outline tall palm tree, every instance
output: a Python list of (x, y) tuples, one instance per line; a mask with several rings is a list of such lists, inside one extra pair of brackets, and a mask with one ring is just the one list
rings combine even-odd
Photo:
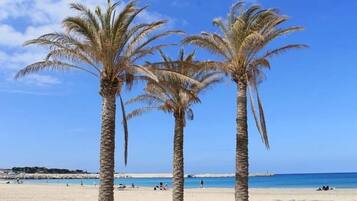
[(36, 45), (48, 47), (49, 52), (46, 58), (42, 61), (30, 65), (19, 71), (15, 78), (45, 70), (70, 70), (75, 69), (84, 71), (100, 79), (100, 88), (99, 93), (102, 98), (102, 114), (101, 133), (100, 156), (100, 178), (99, 201), (113, 201), (114, 164), (115, 132), (116, 97), (119, 95), (124, 120), (125, 148), (125, 164), (127, 164), (127, 149), (128, 131), (122, 99), (120, 95), (123, 86), (131, 87), (137, 75), (146, 76), (156, 79), (153, 74), (146, 69), (137, 64), (138, 60), (164, 47), (166, 45), (150, 45), (159, 38), (178, 32), (176, 31), (166, 31), (158, 32), (157, 30), (164, 25), (167, 21), (158, 21), (151, 23), (135, 23), (134, 20), (146, 7), (138, 8), (135, 0), (127, 3), (121, 11), (117, 13), (118, 2), (114, 3), (110, 0), (108, 0), (107, 8), (103, 11), (98, 5), (94, 12), (82, 4), (74, 3), (70, 4), (72, 9), (76, 11), (78, 15), (66, 18), (62, 21), (66, 32), (60, 33), (51, 33), (43, 35), (38, 38), (26, 42), (25, 45)]
[[(205, 62), (200, 63), (194, 60), (194, 52), (185, 57), (184, 53), (181, 49), (178, 59), (174, 61), (161, 52), (163, 62), (147, 64), (153, 68), (152, 72), (158, 77), (159, 82), (149, 81), (146, 86), (145, 93), (134, 98), (128, 101), (128, 104), (137, 103), (144, 103), (144, 106), (129, 113), (127, 117), (129, 119), (149, 111), (157, 110), (170, 113), (174, 116), (175, 122), (173, 149), (173, 201), (184, 201), (184, 158), (183, 151), (184, 129), (186, 123), (186, 119), (193, 120), (193, 111), (190, 107), (194, 104), (200, 103), (199, 95), (204, 89), (221, 80), (221, 73), (205, 69)], [(169, 75), (165, 72), (174, 72), (180, 74), (176, 76)], [(181, 75), (190, 79), (177, 79), (177, 77)]]
[[(230, 76), (237, 86), (237, 116), (236, 123), (237, 127), (236, 140), (236, 170), (235, 201), (248, 201), (248, 176), (249, 172), (248, 165), (248, 141), (247, 118), (247, 94), (249, 94), (253, 115), (259, 132), (266, 147), (269, 148), (269, 144), (265, 120), (262, 103), (258, 91), (257, 85), (263, 80), (264, 76), (263, 71), (270, 68), (269, 58), (291, 49), (302, 48), (306, 45), (294, 44), (290, 44), (274, 49), (270, 49), (267, 47), (272, 41), (289, 33), (302, 30), (302, 27), (292, 27), (282, 28), (280, 25), (287, 21), (288, 17), (280, 15), (276, 9), (265, 9), (258, 5), (253, 5), (244, 9), (244, 4), (241, 0), (233, 5), (226, 20), (218, 19), (213, 20), (213, 24), (220, 29), (221, 34), (204, 32), (198, 35), (190, 36), (184, 39), (183, 43), (190, 43), (206, 49), (222, 57), (224, 62), (220, 62), (219, 68), (225, 72)], [(257, 101), (258, 109), (254, 106)]]

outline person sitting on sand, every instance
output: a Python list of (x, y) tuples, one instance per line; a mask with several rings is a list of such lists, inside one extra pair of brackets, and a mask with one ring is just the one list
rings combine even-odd
[(327, 191), (335, 189), (334, 188), (327, 186), (324, 186), (320, 187), (316, 190), (319, 191)]
[(323, 185), (322, 190), (326, 191), (330, 190), (330, 187), (328, 186), (324, 186)]

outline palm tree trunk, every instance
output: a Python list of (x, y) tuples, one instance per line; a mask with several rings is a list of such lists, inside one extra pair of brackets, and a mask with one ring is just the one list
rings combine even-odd
[(184, 157), (183, 153), (184, 127), (184, 115), (182, 112), (178, 114), (175, 114), (175, 121), (174, 142), (174, 150), (173, 167), (173, 201), (183, 201), (184, 199)]
[(238, 97), (237, 98), (237, 117), (236, 122), (237, 126), (236, 143), (236, 174), (235, 195), (235, 201), (249, 201), (248, 186), (249, 165), (248, 156), (248, 142), (247, 109), (247, 84), (244, 82), (239, 82), (237, 85), (238, 92), (237, 93)]
[(114, 201), (114, 162), (115, 140), (115, 125), (116, 103), (116, 94), (117, 84), (107, 80), (101, 80), (101, 89), (100, 93), (102, 97), (102, 116), (101, 133), (100, 156), (100, 178), (99, 197), (99, 201)]

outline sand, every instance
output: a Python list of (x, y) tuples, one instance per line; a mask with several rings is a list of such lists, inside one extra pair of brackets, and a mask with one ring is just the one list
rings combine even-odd
[[(9, 184), (0, 184), (0, 201), (97, 201), (98, 188), (93, 186), (71, 186), (67, 187), (63, 185)], [(357, 201), (357, 189), (339, 189), (327, 192), (318, 192), (312, 189), (251, 189), (250, 192), (251, 201)], [(154, 191), (148, 188), (136, 188), (138, 189), (115, 190), (115, 200), (120, 201), (167, 201), (171, 200), (171, 191)], [(209, 188), (207, 189), (187, 189), (185, 192), (185, 201), (234, 201), (233, 189), (225, 189)]]

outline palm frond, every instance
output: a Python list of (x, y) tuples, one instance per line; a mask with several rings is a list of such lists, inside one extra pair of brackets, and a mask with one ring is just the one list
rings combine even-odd
[(127, 116), (125, 110), (125, 108), (121, 95), (119, 95), (120, 102), (122, 114), (123, 121), (121, 122), (123, 122), (124, 138), (124, 161), (125, 165), (127, 165), (128, 159), (128, 129)]
[(207, 75), (200, 81), (201, 85), (195, 89), (193, 89), (197, 92), (201, 92), (211, 86), (215, 84), (219, 83), (223, 81), (223, 74), (218, 72), (214, 72), (212, 73)]
[(26, 75), (39, 72), (45, 70), (68, 71), (66, 70), (76, 69), (84, 71), (93, 75), (97, 77), (98, 77), (98, 74), (95, 73), (79, 66), (74, 65), (66, 63), (59, 61), (42, 61), (40, 62), (34, 63), (28, 66), (21, 70), (15, 75), (15, 79), (26, 76)]
[(141, 41), (145, 37), (149, 34), (155, 30), (156, 30), (161, 27), (167, 23), (168, 22), (164, 20), (160, 20), (149, 24), (138, 24), (143, 26), (141, 27), (135, 27), (131, 29), (132, 33), (136, 35), (132, 38), (132, 39), (128, 45), (128, 47), (130, 50), (135, 48), (137, 44), (137, 43)]
[(264, 58), (269, 58), (273, 56), (281, 54), (292, 49), (297, 49), (308, 48), (308, 46), (303, 44), (289, 44), (291, 45), (287, 45), (273, 50), (268, 51), (263, 57)]
[(153, 47), (144, 48), (133, 53), (131, 57), (132, 57), (132, 61), (134, 62), (148, 55), (151, 55), (158, 51), (162, 50), (164, 48), (169, 46), (173, 46), (177, 44), (160, 44), (162, 45), (151, 46)]
[(132, 70), (134, 74), (139, 74), (143, 76), (145, 76), (150, 79), (154, 81), (158, 82), (158, 79), (156, 75), (148, 69), (142, 66), (136, 65), (132, 66), (131, 65), (131, 70)]
[[(265, 145), (268, 150), (270, 148), (268, 135), (266, 127), (265, 117), (262, 103), (258, 90), (255, 84), (253, 84), (248, 87), (250, 89), (249, 94), (251, 106), (252, 111), (256, 126), (261, 136), (262, 141)], [(252, 92), (253, 90), (257, 99), (258, 109), (258, 113), (255, 105), (253, 96), (253, 92)], [(253, 89), (251, 90), (250, 88), (252, 87)]]
[(160, 95), (154, 94), (141, 94), (143, 95), (139, 95), (129, 100), (125, 103), (126, 105), (136, 103), (146, 103), (148, 105), (152, 106), (154, 104), (156, 105), (164, 103), (166, 100), (165, 96), (164, 98), (160, 97)]
[(71, 3), (70, 6), (70, 8), (80, 12), (81, 13), (83, 17), (87, 18), (88, 23), (90, 23), (95, 29), (97, 32), (100, 28), (97, 19), (94, 13), (84, 5), (79, 3)]
[(133, 51), (134, 53), (139, 51), (146, 47), (146, 46), (150, 44), (154, 41), (160, 38), (174, 34), (182, 34), (183, 32), (179, 30), (172, 30), (168, 31), (165, 31), (152, 36), (144, 41)]
[(143, 108), (139, 108), (134, 110), (127, 114), (126, 118), (129, 120), (133, 119), (134, 117), (141, 116), (142, 114), (156, 110), (158, 110), (161, 108), (153, 107), (141, 107)]
[(182, 43), (185, 44), (194, 44), (202, 48), (204, 48), (211, 52), (219, 55), (229, 59), (229, 55), (226, 54), (225, 50), (218, 46), (214, 40), (213, 41), (211, 37), (196, 35), (198, 36), (189, 36), (182, 40)]
[(93, 46), (101, 47), (100, 38), (96, 29), (92, 26), (84, 19), (80, 17), (67, 17), (67, 18), (63, 20), (63, 25), (65, 28), (69, 33), (74, 32), (73, 34), (77, 34), (81, 37), (90, 42), (92, 45)]
[(58, 61), (62, 59), (67, 60), (73, 62), (79, 63), (81, 62), (86, 63), (90, 65), (90, 67), (93, 67), (96, 72), (97, 70), (97, 73), (100, 73), (100, 70), (92, 60), (90, 59), (93, 59), (89, 57), (81, 52), (80, 50), (76, 49), (60, 48), (62, 49), (57, 49), (50, 51), (47, 55), (45, 59), (46, 61), (51, 59), (55, 60), (59, 60)]
[(201, 83), (198, 81), (186, 75), (184, 75), (178, 72), (173, 71), (169, 69), (161, 69), (156, 71), (155, 72), (156, 76), (159, 77), (159, 80), (163, 80), (167, 81), (169, 80), (173, 82), (177, 82), (182, 83), (188, 82), (192, 84), (194, 84), (198, 86), (201, 86)]

